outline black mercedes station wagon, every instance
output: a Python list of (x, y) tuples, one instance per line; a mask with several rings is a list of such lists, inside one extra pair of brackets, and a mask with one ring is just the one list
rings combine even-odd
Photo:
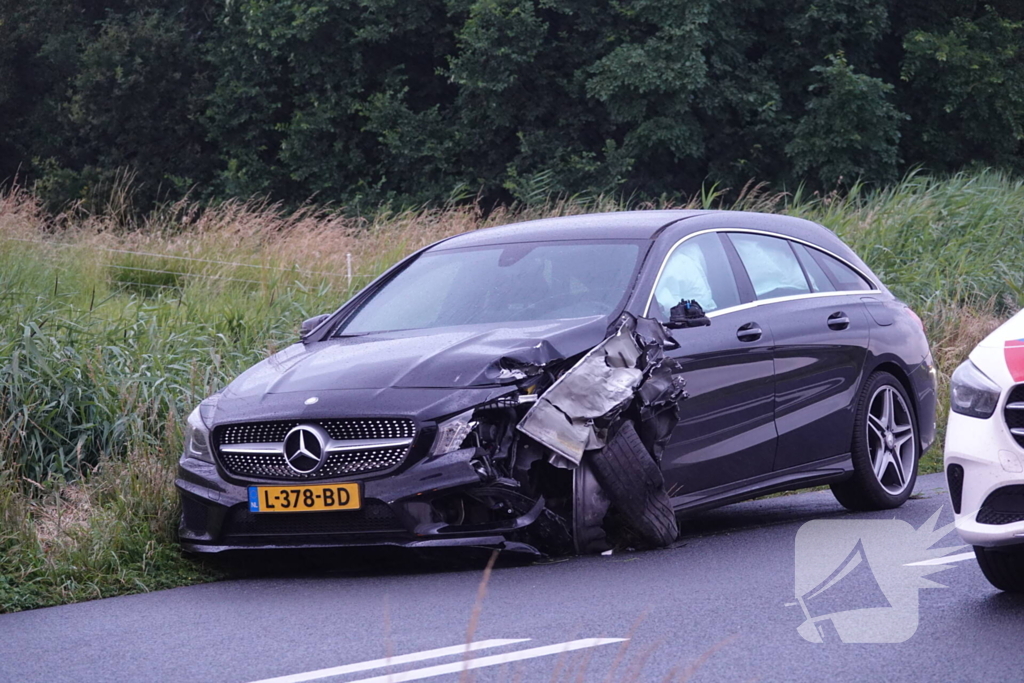
[(704, 509), (783, 490), (828, 484), (843, 507), (855, 510), (894, 508), (910, 497), (919, 459), (935, 438), (935, 369), (921, 322), (828, 228), (793, 217), (722, 211), (640, 211), (546, 219), (461, 234), (427, 247), (399, 262), (336, 311), (303, 322), (300, 341), (256, 365), (199, 405), (190, 416), (176, 483), (183, 503), (180, 539), (186, 551), (386, 545), (410, 547), (479, 546), (549, 554), (594, 552), (619, 544), (650, 548), (674, 541), (680, 519)]

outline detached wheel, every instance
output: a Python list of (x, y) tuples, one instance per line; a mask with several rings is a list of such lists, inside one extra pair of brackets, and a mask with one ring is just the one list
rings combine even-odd
[(1024, 549), (1017, 547), (1005, 549), (997, 549), (975, 546), (974, 551), (980, 568), (986, 579), (996, 588), (1005, 592), (1018, 593), (1024, 592)]
[(630, 421), (625, 421), (604, 448), (588, 455), (596, 479), (613, 505), (628, 525), (644, 542), (657, 547), (667, 546), (678, 537), (678, 526), (670, 500), (664, 488), (664, 479), (660, 468), (648, 451)]
[(831, 490), (838, 501), (847, 509), (859, 511), (892, 509), (901, 506), (911, 495), (917, 477), (918, 455), (918, 440), (916, 436), (916, 421), (911, 401), (899, 381), (889, 373), (880, 371), (871, 375), (861, 391), (855, 415), (854, 434), (851, 448), (854, 472), (849, 480), (832, 485)]

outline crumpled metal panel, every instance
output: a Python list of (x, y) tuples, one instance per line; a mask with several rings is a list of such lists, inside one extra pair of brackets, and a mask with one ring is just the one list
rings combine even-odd
[(675, 402), (682, 393), (681, 383), (673, 382), (671, 370), (675, 363), (664, 358), (663, 351), (666, 346), (674, 343), (657, 320), (637, 319), (627, 315), (616, 332), (595, 347), (541, 395), (517, 426), (518, 430), (551, 449), (555, 455), (551, 460), (556, 466), (574, 468), (579, 464), (585, 451), (604, 447), (605, 425), (600, 424), (601, 419), (616, 415), (637, 399), (643, 420), (654, 415), (658, 407)]

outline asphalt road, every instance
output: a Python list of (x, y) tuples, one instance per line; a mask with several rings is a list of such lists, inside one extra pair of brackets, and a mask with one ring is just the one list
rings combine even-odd
[[(1000, 681), (1024, 679), (1024, 599), (996, 592), (984, 579), (973, 559), (954, 560), (968, 548), (950, 551), (948, 567), (929, 578), (947, 587), (913, 588), (894, 598), (892, 578), (912, 559), (930, 557), (909, 535), (894, 546), (872, 542), (873, 529), (918, 529), (940, 508), (939, 526), (953, 521), (941, 475), (921, 478), (914, 498), (896, 512), (848, 514), (826, 492), (813, 492), (739, 504), (707, 513), (685, 524), (683, 536), (672, 548), (495, 568), (480, 609), (476, 610), (481, 558), (459, 559), (460, 566), (443, 570), (400, 559), (370, 571), (319, 571), (238, 580), (0, 616), (0, 681), (222, 681), (243, 683), (279, 677), (284, 681), (561, 681), (815, 681), (828, 680)], [(797, 543), (798, 529), (812, 520), (819, 539), (840, 541), (851, 527), (832, 522), (891, 520), (865, 528), (861, 559), (839, 564), (855, 567), (817, 595), (803, 594), (806, 614), (795, 596), (795, 572), (819, 562), (810, 547)], [(856, 633), (842, 630), (839, 619), (819, 621), (822, 643), (807, 642), (797, 630), (806, 617), (874, 606)], [(953, 532), (935, 544), (941, 547), (960, 545)], [(469, 628), (476, 650), (463, 654)], [(903, 642), (854, 643), (871, 637)]]

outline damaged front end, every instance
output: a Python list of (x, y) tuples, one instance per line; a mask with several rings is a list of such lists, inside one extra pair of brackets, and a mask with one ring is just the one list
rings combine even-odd
[[(676, 344), (659, 321), (625, 314), (612, 334), (578, 359), (549, 358), (542, 363), (528, 363), (519, 358), (501, 358), (496, 364), (500, 372), (516, 381), (516, 390), (441, 423), (431, 454), (441, 468), (446, 460), (469, 462), (480, 480), (477, 485), (432, 498), (424, 514), (435, 521), (417, 528), (418, 533), (501, 533), (512, 542), (534, 546), (552, 554), (596, 551), (609, 545), (605, 521), (613, 517), (617, 533), (623, 533), (633, 544), (664, 545), (675, 538), (676, 526), (664, 490), (659, 461), (678, 418), (679, 401), (686, 396), (678, 364), (664, 354)], [(654, 534), (648, 530), (651, 513), (664, 518)]]
[[(624, 314), (606, 334), (591, 335), (584, 352), (565, 357), (545, 340), (500, 355), (483, 369), (480, 383), (456, 391), (437, 387), (324, 391), (297, 419), (291, 393), (252, 392), (250, 399), (237, 394), (264, 377), (255, 373), (238, 384), (234, 394), (198, 413), (176, 480), (184, 509), (179, 539), (188, 551), (207, 552), (247, 548), (389, 545), (412, 547), (475, 545), (551, 554), (600, 551), (620, 536), (630, 544), (665, 545), (675, 537), (675, 522), (666, 498), (658, 460), (678, 419), (679, 400), (685, 396), (678, 365), (664, 354), (676, 345), (660, 322)], [(368, 438), (339, 433), (360, 426), (407, 443), (406, 450), (393, 457), (378, 438), (378, 451), (359, 450), (359, 457), (374, 458), (375, 473), (352, 476), (360, 489), (362, 508), (329, 514), (316, 512), (266, 513), (248, 503), (261, 486), (280, 485), (282, 476), (291, 476), (296, 487), (319, 480), (350, 481), (338, 474), (293, 474), (278, 464), (287, 454), (285, 431), (303, 426), (326, 439), (323, 452), (333, 451), (331, 466), (353, 465), (357, 448), (369, 449)], [(269, 462), (276, 469), (259, 472), (236, 469)], [(358, 410), (365, 418), (337, 419), (340, 404), (349, 415)], [(278, 361), (282, 373), (295, 372), (286, 358)], [(263, 422), (250, 422), (257, 406)], [(242, 430), (247, 437), (228, 440)], [(398, 434), (400, 421), (409, 431)], [(229, 463), (224, 453), (236, 453)]]

